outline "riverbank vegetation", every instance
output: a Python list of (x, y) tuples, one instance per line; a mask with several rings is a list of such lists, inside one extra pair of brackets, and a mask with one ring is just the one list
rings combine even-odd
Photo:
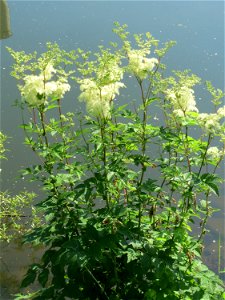
[[(27, 191), (24, 191), (16, 195), (12, 195), (10, 191), (6, 191), (0, 190), (0, 201), (1, 205), (0, 216), (0, 241), (8, 243), (13, 240), (14, 242), (17, 240), (21, 242), (23, 235), (29, 231), (33, 227), (40, 225), (40, 219), (34, 206), (34, 200), (36, 195)], [(8, 137), (1, 132), (0, 133), (0, 161), (7, 159), (7, 148), (5, 145), (7, 142)], [(27, 213), (30, 207), (29, 216)]]
[[(47, 197), (35, 206), (45, 220), (24, 236), (24, 243), (43, 245), (46, 250), (40, 261), (31, 265), (20, 287), (25, 288), (37, 280), (42, 287), (30, 294), (18, 294), (15, 299), (119, 299), (158, 299), (197, 299), (225, 299), (224, 283), (202, 261), (203, 237), (207, 233), (206, 225), (213, 212), (212, 194), (218, 196), (222, 180), (216, 172), (224, 156), (225, 128), (225, 107), (221, 105), (225, 94), (220, 90), (214, 88), (210, 82), (202, 83), (200, 78), (188, 70), (167, 72), (164, 60), (166, 53), (175, 43), (170, 41), (162, 44), (149, 33), (130, 35), (126, 25), (115, 24), (114, 30), (118, 40), (106, 48), (100, 45), (97, 53), (87, 52), (80, 49), (67, 52), (54, 43), (47, 43), (45, 52), (38, 56), (36, 52), (28, 54), (7, 48), (15, 61), (12, 74), (17, 80), (21, 98), (16, 102), (23, 115), (21, 127), (25, 134), (25, 142), (39, 158), (40, 164), (27, 166), (22, 175), (41, 184)], [(212, 113), (200, 112), (195, 93), (195, 85), (204, 86), (215, 109)], [(65, 112), (65, 103), (74, 86), (80, 89), (78, 100), (71, 96), (74, 103), (74, 111)], [(137, 100), (124, 92), (136, 85)], [(85, 103), (87, 114), (77, 111), (78, 101)], [(121, 104), (122, 93), (126, 95)], [(198, 228), (193, 232), (192, 227)]]

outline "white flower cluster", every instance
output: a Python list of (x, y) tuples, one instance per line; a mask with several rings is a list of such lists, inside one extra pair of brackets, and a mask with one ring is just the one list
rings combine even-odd
[(216, 134), (214, 133), (219, 133), (222, 127), (221, 126), (220, 122), (225, 116), (225, 106), (223, 106), (218, 109), (216, 113), (206, 114), (208, 113), (202, 113), (198, 115), (198, 118), (199, 124), (207, 133), (211, 133)]
[(219, 122), (220, 118), (218, 114), (212, 113), (208, 114), (206, 113), (202, 113), (198, 115), (198, 121), (200, 126), (208, 133), (213, 133), (217, 132), (220, 128), (221, 127)]
[(116, 61), (112, 61), (107, 63), (107, 67), (104, 63), (99, 69), (97, 73), (97, 78), (100, 82), (103, 79), (105, 79), (107, 82), (108, 83), (120, 81), (123, 77), (123, 69), (119, 67), (118, 63)]
[(25, 84), (20, 89), (22, 97), (29, 105), (33, 107), (37, 107), (45, 103), (48, 99), (50, 97), (58, 99), (62, 98), (66, 92), (70, 90), (70, 85), (68, 84), (66, 79), (62, 80), (54, 81), (47, 81), (52, 78), (52, 74), (56, 72), (56, 71), (51, 64), (48, 64), (44, 71), (38, 76), (36, 75), (29, 75), (24, 78)]
[(207, 151), (207, 157), (210, 159), (217, 160), (217, 161), (224, 155), (224, 151), (220, 151), (217, 147), (209, 147)]
[(54, 72), (55, 74), (56, 72), (56, 71), (53, 66), (52, 64), (48, 63), (43, 72), (44, 73), (42, 73), (45, 80), (50, 80), (52, 77)]
[(198, 110), (196, 106), (196, 103), (194, 95), (194, 90), (189, 88), (189, 87), (184, 86), (178, 89), (168, 89), (166, 92), (166, 98), (171, 101), (172, 104), (174, 109), (174, 114), (179, 116), (183, 116), (188, 112), (198, 112)]
[(120, 82), (116, 82), (112, 83), (102, 86), (98, 86), (94, 80), (90, 79), (87, 78), (79, 81), (80, 85), (80, 89), (82, 92), (79, 97), (80, 102), (81, 101), (85, 101), (86, 103), (87, 111), (91, 114), (95, 116), (104, 117), (106, 118), (111, 116), (110, 115), (111, 103), (115, 96), (119, 94), (119, 88), (124, 87), (126, 86), (124, 84)]
[(146, 58), (146, 55), (151, 53), (150, 52), (146, 53), (146, 50), (144, 54), (143, 50), (130, 50), (128, 53), (129, 64), (128, 67), (129, 71), (142, 80), (146, 78), (148, 76), (149, 72), (153, 70), (154, 68), (158, 63), (158, 59), (154, 58)]
[(224, 106), (219, 108), (217, 111), (217, 113), (220, 119), (225, 117), (225, 104)]

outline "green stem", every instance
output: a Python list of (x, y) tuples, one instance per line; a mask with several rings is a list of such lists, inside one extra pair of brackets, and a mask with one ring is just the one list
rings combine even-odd
[(109, 298), (105, 292), (103, 286), (101, 284), (96, 278), (90, 270), (85, 266), (84, 268), (85, 268), (88, 273), (94, 281), (98, 286), (100, 289), (102, 294), (105, 295), (106, 299), (110, 299)]
[(191, 167), (189, 158), (189, 154), (188, 153), (189, 149), (188, 134), (188, 128), (186, 125), (185, 130), (185, 136), (186, 144), (185, 148), (186, 156), (188, 167), (189, 173), (191, 173)]
[[(59, 98), (57, 101), (58, 105), (58, 109), (60, 122), (60, 126), (62, 131), (63, 131), (63, 126), (62, 115), (61, 105), (61, 101)], [(63, 132), (62, 133), (62, 139), (64, 147), (66, 148), (66, 143), (65, 139), (63, 135)], [(65, 157), (65, 161), (68, 166), (69, 164), (69, 162), (67, 157)]]
[[(139, 83), (141, 91), (141, 95), (143, 106), (143, 111), (142, 128), (142, 146), (141, 144), (142, 157), (144, 158), (146, 150), (146, 134), (147, 116), (147, 112), (146, 97), (145, 99), (142, 83), (140, 80)], [(142, 162), (142, 164), (141, 177), (139, 181), (139, 185), (141, 185), (142, 182), (144, 177), (144, 174), (146, 170), (146, 168)]]
[(209, 215), (208, 201), (209, 195), (209, 189), (206, 194), (206, 214), (204, 219), (202, 220), (201, 224), (200, 228), (201, 226), (201, 232), (199, 238), (198, 237), (198, 242), (200, 241), (205, 234), (205, 228)]
[(59, 98), (57, 101), (58, 105), (58, 109), (60, 121), (61, 128), (63, 128), (62, 115), (61, 105), (61, 101)]
[[(90, 153), (90, 148), (87, 140), (86, 139), (85, 135), (84, 134), (82, 122), (82, 120), (79, 120), (80, 124), (80, 127), (81, 135), (86, 147), (86, 151), (88, 155), (89, 159), (90, 158), (92, 166), (95, 166), (97, 168), (96, 162), (95, 161), (93, 157), (91, 156), (93, 155), (89, 155)], [(93, 172), (92, 168), (90, 168), (90, 172), (94, 175), (94, 170)]]
[(36, 116), (34, 108), (32, 110), (33, 119), (33, 123), (36, 124)]
[(155, 70), (154, 71), (151, 77), (149, 85), (147, 91), (146, 95), (146, 99), (148, 99), (150, 96), (152, 85), (153, 80), (154, 76), (157, 72), (159, 68), (160, 64), (160, 59), (158, 56), (158, 63)]
[(44, 114), (42, 110), (39, 110), (40, 114), (42, 127), (43, 133), (42, 134), (45, 140), (45, 143), (48, 148), (48, 141), (46, 133), (45, 124), (44, 118)]
[[(30, 143), (32, 140), (31, 136), (30, 138), (29, 136), (24, 125), (25, 125), (25, 121), (23, 111), (23, 109), (21, 113), (23, 127), (24, 133), (26, 137), (29, 141)], [(33, 124), (31, 125), (34, 125), (38, 133), (40, 131), (37, 124), (36, 120), (36, 116), (34, 108), (32, 110), (32, 116)], [(41, 161), (42, 162), (43, 162), (42, 158), (38, 155), (34, 146), (31, 147), (34, 152), (34, 154), (35, 152)], [(42, 138), (41, 138), (39, 134), (38, 135), (38, 139), (41, 145), (42, 144), (43, 144)]]
[(209, 145), (211, 141), (211, 133), (209, 133), (207, 144), (203, 157), (201, 165), (197, 176), (198, 178), (200, 174), (203, 166), (204, 164), (205, 159)]
[(81, 135), (85, 144), (87, 153), (89, 153), (89, 145), (85, 137), (83, 130), (82, 120), (79, 120), (80, 127), (81, 133)]
[[(143, 88), (142, 81), (138, 80), (139, 85), (141, 90), (141, 96), (143, 107), (143, 112), (142, 127), (142, 131), (141, 140), (142, 138), (141, 145), (142, 157), (144, 160), (146, 149), (146, 134), (147, 116), (147, 112), (146, 97), (145, 99)], [(142, 211), (142, 207), (140, 193), (140, 187), (143, 181), (145, 172), (146, 172), (146, 168), (143, 161), (142, 163), (141, 161), (141, 175), (138, 184), (138, 196), (140, 203), (139, 202), (138, 215), (138, 225), (139, 231), (140, 233), (141, 221)]]
[(107, 188), (107, 173), (106, 168), (107, 164), (106, 157), (106, 151), (107, 151), (105, 143), (105, 120), (99, 120), (100, 131), (101, 133), (101, 137), (103, 148), (102, 158), (104, 169), (104, 177), (105, 183), (103, 195), (103, 200), (107, 201), (106, 202), (107, 208), (109, 208), (109, 204)]

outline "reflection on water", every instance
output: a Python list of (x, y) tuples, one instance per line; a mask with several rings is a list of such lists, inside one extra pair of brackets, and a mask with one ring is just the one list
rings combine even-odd
[[(213, 218), (209, 218), (207, 229), (211, 230), (210, 231), (207, 235), (206, 233), (205, 242), (205, 248), (203, 252), (204, 257), (204, 261), (214, 272), (218, 273), (219, 259), (220, 261), (220, 271), (225, 270), (225, 261), (224, 257), (225, 251), (225, 237), (224, 233), (225, 227), (225, 217), (224, 202), (224, 198), (220, 198), (217, 206), (220, 210), (220, 211), (214, 214)], [(219, 274), (221, 278), (225, 283), (225, 273), (221, 273)], [(220, 251), (219, 249), (220, 246)]]
[[(224, 14), (224, 3), (220, 1), (185, 2), (175, 1), (170, 2), (158, 1), (131, 1), (127, 2), (119, 1), (92, 1), (88, 2), (84, 1), (8, 1), (8, 6), (10, 13), (13, 36), (9, 39), (1, 40), (1, 78), (2, 88), (1, 92), (2, 100), (2, 129), (4, 133), (11, 137), (9, 146), (8, 161), (3, 163), (2, 187), (16, 193), (22, 190), (25, 185), (37, 193), (35, 184), (31, 185), (25, 182), (16, 179), (17, 171), (23, 166), (28, 166), (35, 159), (33, 153), (27, 150), (22, 143), (23, 139), (22, 130), (18, 128), (20, 121), (18, 110), (12, 107), (14, 100), (18, 97), (18, 93), (15, 82), (10, 76), (10, 66), (13, 62), (4, 47), (9, 46), (16, 50), (35, 51), (44, 51), (44, 46), (47, 41), (58, 42), (61, 47), (67, 50), (71, 50), (78, 47), (88, 50), (95, 49), (101, 42), (107, 46), (109, 41), (114, 41), (114, 36), (111, 31), (114, 21), (118, 21), (122, 24), (127, 23), (131, 32), (145, 32), (149, 31), (157, 38), (164, 42), (170, 40), (177, 40), (177, 45), (169, 53), (165, 62), (169, 69), (182, 69), (189, 68), (205, 80), (210, 80), (217, 87), (223, 89), (224, 85), (224, 30), (223, 26)], [(13, 293), (18, 291), (18, 282), (20, 282), (28, 264), (41, 254), (41, 250), (30, 249), (10, 243), (7, 247), (4, 243), (1, 247), (0, 272), (0, 283), (2, 287), (1, 300), (10, 300), (9, 296), (6, 291)], [(221, 213), (216, 213), (209, 223), (210, 233), (206, 238), (204, 253), (206, 262), (216, 273), (218, 264), (218, 236), (221, 235), (221, 253), (224, 254), (224, 200), (222, 197), (215, 201), (215, 206), (221, 208)], [(209, 104), (209, 100), (202, 91), (196, 90), (196, 97), (200, 110), (208, 113), (212, 108)], [(67, 109), (73, 111), (76, 105), (74, 93), (65, 105)], [(133, 100), (136, 95), (135, 91), (130, 90), (129, 95), (121, 96), (122, 101)], [(9, 18), (3, 19), (1, 13), (1, 20), (5, 22), (6, 31), (11, 32)], [(6, 0), (0, 0), (5, 9), (7, 14)], [(221, 268), (225, 268), (224, 261), (222, 257), (221, 262)], [(221, 174), (223, 177), (223, 170), (219, 170)]]
[(6, 0), (0, 0), (0, 39), (5, 39), (11, 36), (12, 34), (10, 27), (10, 19), (8, 6)]

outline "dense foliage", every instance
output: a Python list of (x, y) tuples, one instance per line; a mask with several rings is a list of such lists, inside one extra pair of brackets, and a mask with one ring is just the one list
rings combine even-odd
[[(166, 67), (161, 61), (174, 42), (167, 42), (162, 46), (149, 32), (144, 35), (135, 34), (131, 40), (125, 26), (116, 23), (114, 31), (119, 38), (119, 44), (111, 42), (111, 48), (99, 47), (99, 52), (93, 53), (80, 50), (65, 52), (56, 44), (47, 43), (47, 51), (37, 58), (37, 53), (28, 54), (8, 49), (15, 61), (12, 74), (18, 81), (22, 99), (17, 103), (24, 114), (22, 127), (26, 136), (25, 141), (40, 159), (40, 164), (26, 168), (22, 174), (42, 183), (46, 196), (37, 206), (45, 221), (25, 237), (25, 242), (44, 245), (46, 250), (39, 263), (31, 265), (22, 283), (22, 289), (37, 280), (43, 287), (28, 295), (17, 295), (16, 299), (119, 299), (158, 299), (197, 299), (225, 299), (223, 282), (201, 262), (202, 239), (206, 232), (205, 226), (213, 211), (210, 199), (212, 194), (218, 195), (221, 179), (215, 172), (224, 156), (225, 126), (224, 122), (225, 108), (220, 106), (224, 95), (222, 91), (214, 88), (210, 82), (205, 83), (216, 112), (208, 114), (199, 112), (195, 98), (194, 86), (202, 81), (189, 71), (175, 71), (167, 78), (165, 74)], [(62, 97), (66, 98), (72, 84), (80, 87), (79, 100), (85, 102), (88, 115), (76, 111), (77, 102), (74, 102), (74, 111), (63, 113)], [(130, 81), (139, 91), (139, 99), (135, 100), (126, 94)], [(200, 231), (195, 235), (192, 231), (192, 223), (200, 224)], [(122, 90), (126, 96), (126, 105), (120, 104)], [(216, 139), (219, 146), (214, 145)]]

